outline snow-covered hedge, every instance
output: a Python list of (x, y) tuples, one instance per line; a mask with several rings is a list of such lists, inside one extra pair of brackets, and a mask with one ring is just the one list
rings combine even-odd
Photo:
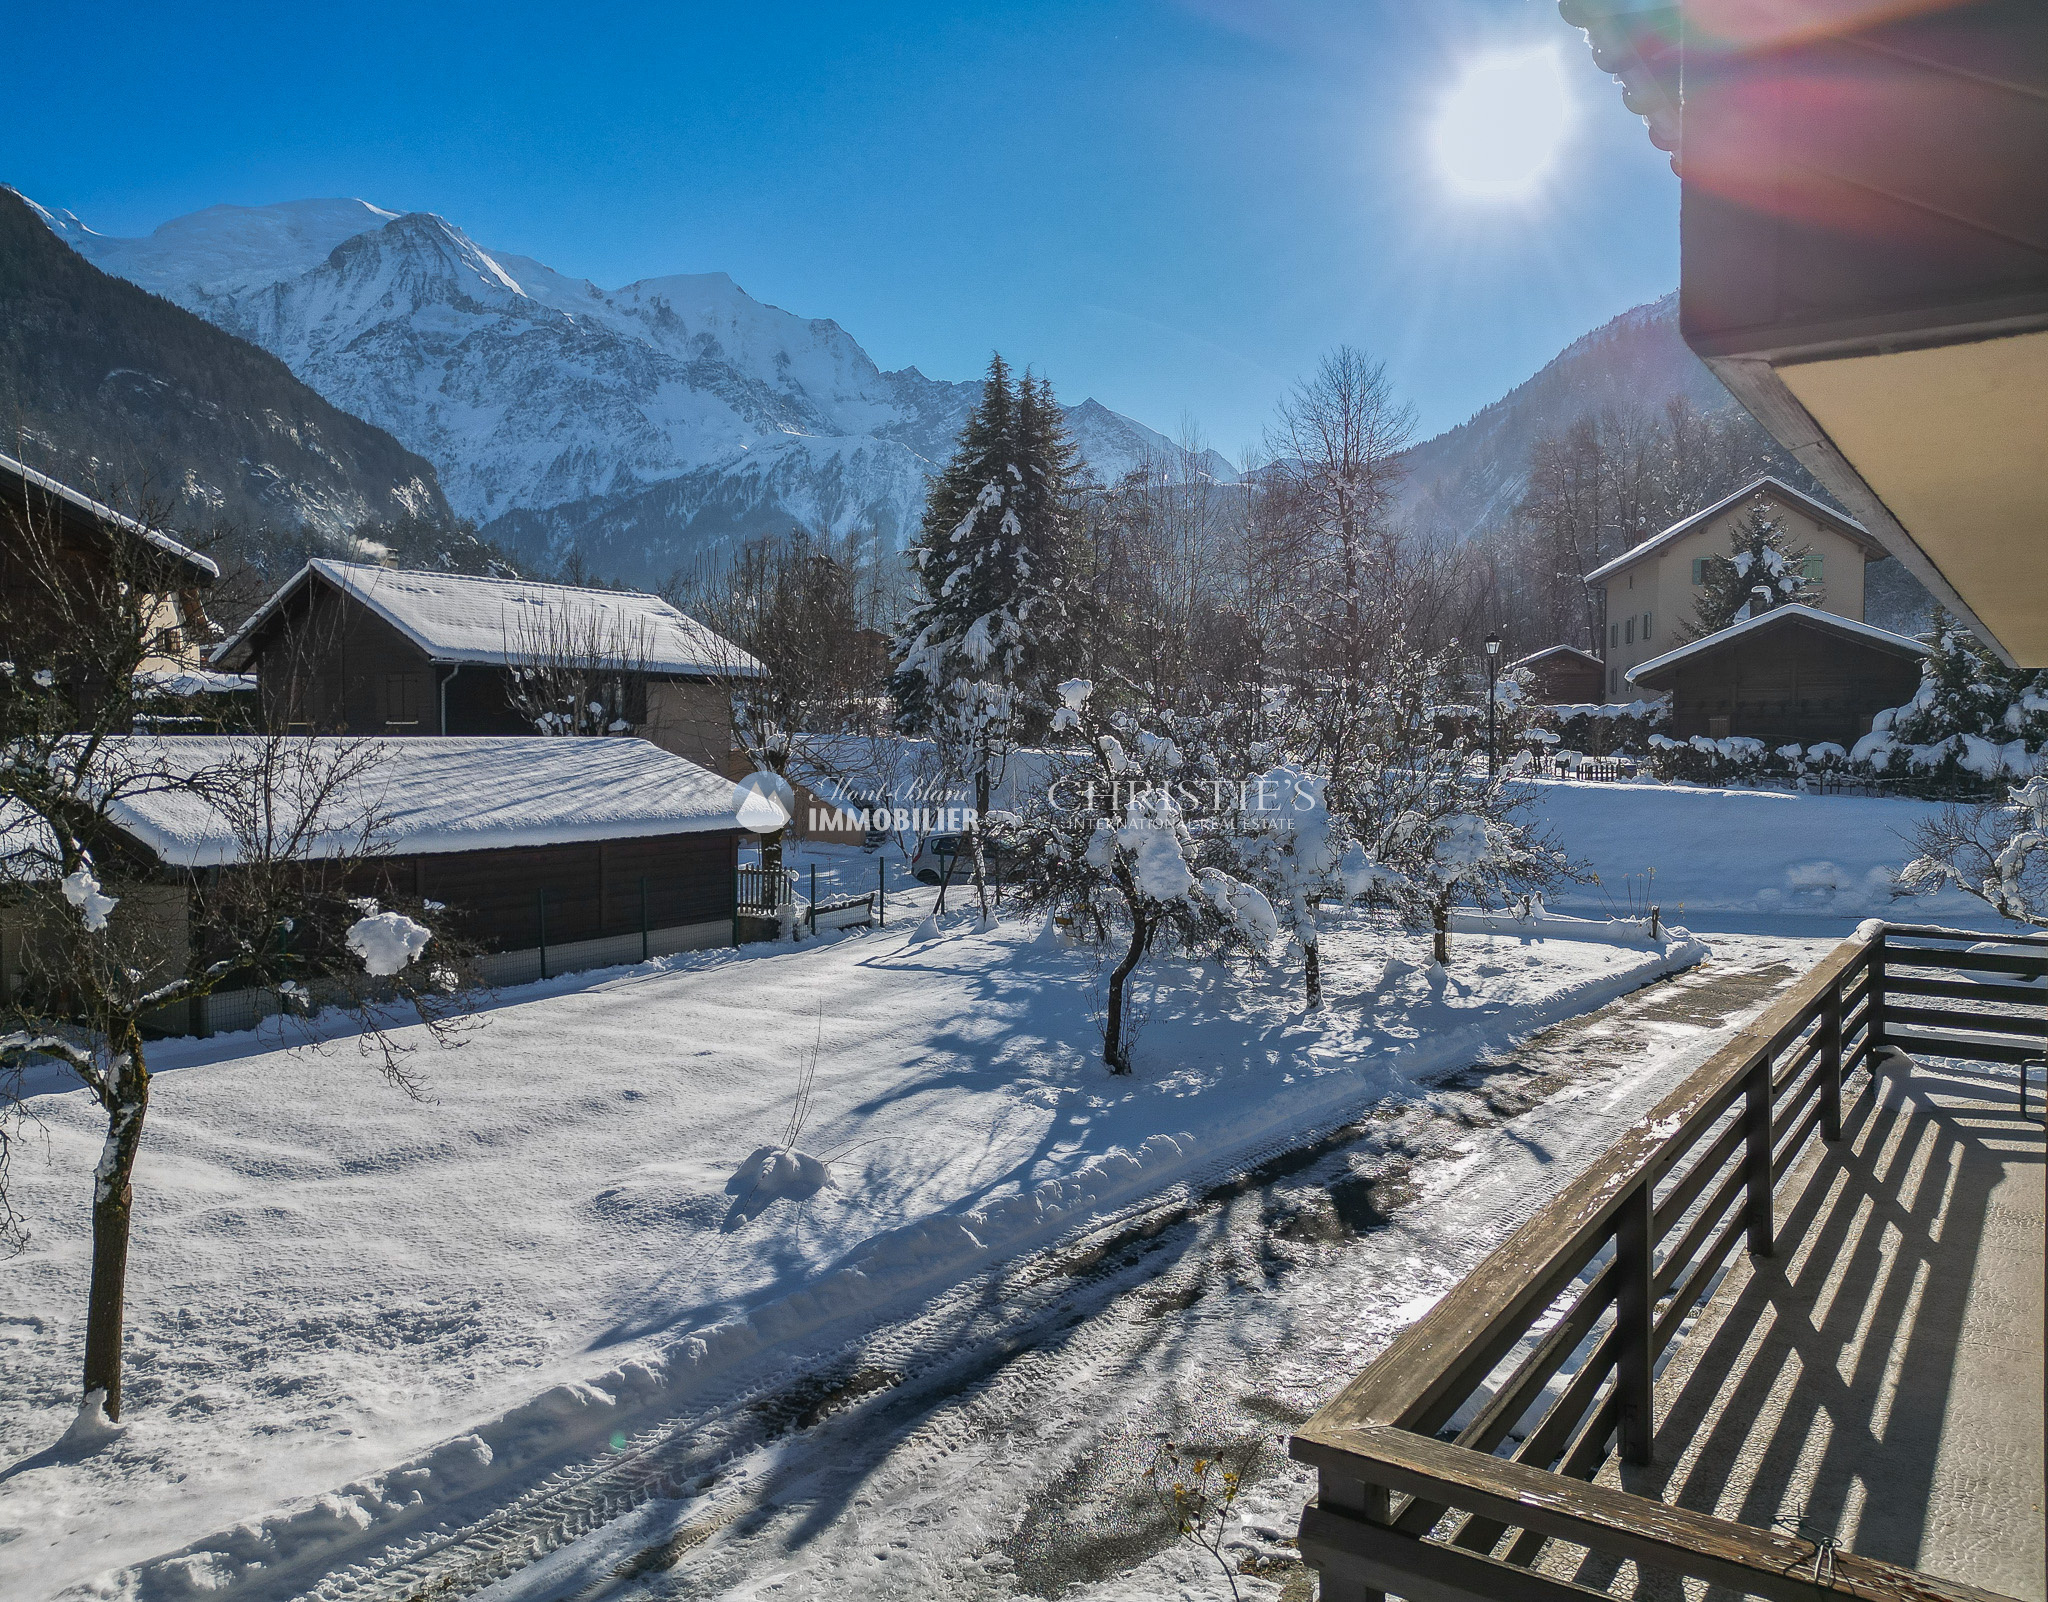
[[(1660, 697), (1615, 704), (1558, 704), (1533, 708), (1531, 729), (1524, 739), (1545, 734), (1555, 737), (1556, 747), (1600, 758), (1623, 755), (1641, 757), (1650, 753), (1652, 737), (1662, 732), (1668, 721), (1669, 700)], [(1540, 742), (1546, 746), (1554, 743), (1546, 738)]]

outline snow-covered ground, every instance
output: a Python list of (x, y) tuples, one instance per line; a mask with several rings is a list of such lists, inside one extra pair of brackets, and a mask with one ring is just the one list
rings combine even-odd
[[(111, 1584), (143, 1594), (281, 1594), (581, 1445), (831, 1349), (940, 1290), (1175, 1185), (1222, 1173), (1698, 957), (1689, 943), (1460, 934), (1449, 975), (1418, 967), (1419, 938), (1361, 916), (1335, 916), (1324, 946), (1328, 1010), (1304, 1018), (1296, 969), (1228, 979), (1212, 965), (1156, 964), (1142, 990), (1137, 1075), (1112, 1080), (1098, 1063), (1096, 960), (1014, 924), (980, 935), (962, 910), (936, 942), (912, 938), (924, 891), (899, 898), (890, 927), (802, 945), (707, 953), (506, 991), (450, 1051), (416, 1041), (425, 1102), (384, 1087), (351, 1039), (287, 1049), (274, 1033), (164, 1044), (138, 1179), (125, 1434), (94, 1454), (55, 1446), (74, 1407), (96, 1117), (81, 1091), (38, 1096), (39, 1127), (15, 1151), (11, 1187), (33, 1234), (28, 1252), (1, 1266), (0, 1595), (46, 1597), (140, 1563)], [(830, 1165), (833, 1184), (750, 1185), (733, 1177), (758, 1148), (787, 1145)], [(790, 1129), (808, 1057), (816, 1061), (807, 1117)], [(849, 878), (872, 863), (848, 852)]]
[(1572, 858), (1590, 865), (1599, 882), (1564, 887), (1549, 899), (1554, 907), (1627, 915), (1658, 903), (1667, 918), (1698, 928), (1740, 927), (1846, 933), (1863, 917), (1993, 928), (1999, 923), (1982, 903), (1952, 888), (1901, 901), (1891, 895), (1895, 873), (1914, 853), (1908, 842), (1918, 823), (1942, 810), (1938, 804), (1905, 799), (1804, 794), (1782, 790), (1725, 790), (1681, 785), (1525, 780), (1534, 799), (1527, 815), (1549, 827)]

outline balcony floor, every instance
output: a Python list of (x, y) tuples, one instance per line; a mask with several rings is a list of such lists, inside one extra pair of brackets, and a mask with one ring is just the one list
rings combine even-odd
[[(1741, 1255), (1658, 1381), (1658, 1461), (1645, 1468), (1606, 1466), (1603, 1482), (1762, 1528), (1798, 1517), (1802, 1536), (1830, 1535), (1846, 1549), (2031, 1602), (2044, 1598), (2043, 1126), (2020, 1118), (2015, 1070), (1891, 1062), (1848, 1119), (1840, 1147), (1813, 1141), (1779, 1190), (1779, 1256), (1759, 1261)], [(1629, 1595), (1637, 1578), (1628, 1569), (1555, 1548), (1541, 1567)], [(1678, 1596), (1676, 1583), (1648, 1581), (1634, 1595)], [(1688, 1583), (1693, 1597), (1718, 1593)]]

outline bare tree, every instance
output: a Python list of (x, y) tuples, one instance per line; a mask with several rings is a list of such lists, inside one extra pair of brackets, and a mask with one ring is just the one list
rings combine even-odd
[(523, 609), (517, 619), (505, 624), (508, 693), (515, 710), (541, 734), (561, 736), (621, 734), (646, 721), (647, 682), (654, 646), (652, 624), (621, 609), (596, 605), (553, 605)]
[(1375, 657), (1400, 626), (1403, 556), (1392, 516), (1394, 496), (1405, 470), (1400, 457), (1414, 434), (1414, 408), (1397, 400), (1383, 364), (1346, 345), (1325, 357), (1314, 375), (1298, 384), (1283, 403), (1269, 445), (1274, 457), (1273, 474), (1285, 484), (1302, 537), (1302, 565), (1288, 620), (1296, 704), (1314, 716), (1314, 739), (1300, 755), (1330, 778), (1333, 807), (1344, 811), (1357, 778)]
[[(180, 647), (162, 597), (172, 558), (163, 546), (112, 527), (92, 550), (31, 509), (13, 519), (0, 594), (0, 747), (0, 882), (21, 957), (0, 998), (0, 1218), (19, 1226), (3, 1195), (10, 1122), (22, 1115), (22, 1070), (34, 1062), (63, 1064), (106, 1113), (106, 1139), (94, 1179), (92, 1265), (83, 1371), (87, 1412), (118, 1420), (133, 1173), (150, 1099), (149, 1036), (189, 1005), (230, 987), (259, 987), (354, 1008), (388, 1077), (408, 1090), (413, 1083), (397, 1045), (375, 1027), (374, 1002), (402, 996), (431, 1027), (442, 1027), (448, 994), (464, 982), (460, 964), (438, 955), (423, 978), (411, 963), (434, 933), (427, 908), (366, 908), (362, 896), (381, 821), (365, 800), (372, 746), (285, 736), (178, 740), (129, 733), (135, 673)], [(210, 840), (207, 871), (186, 873), (147, 847), (153, 817), (162, 831)]]

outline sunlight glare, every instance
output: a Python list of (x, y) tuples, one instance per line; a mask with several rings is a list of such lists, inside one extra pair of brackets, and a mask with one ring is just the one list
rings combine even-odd
[(1435, 154), (1442, 175), (1454, 189), (1476, 198), (1508, 199), (1529, 194), (1551, 166), (1563, 142), (1570, 120), (1571, 106), (1557, 49), (1549, 47), (1489, 56), (1470, 63), (1442, 101), (1434, 131)]

